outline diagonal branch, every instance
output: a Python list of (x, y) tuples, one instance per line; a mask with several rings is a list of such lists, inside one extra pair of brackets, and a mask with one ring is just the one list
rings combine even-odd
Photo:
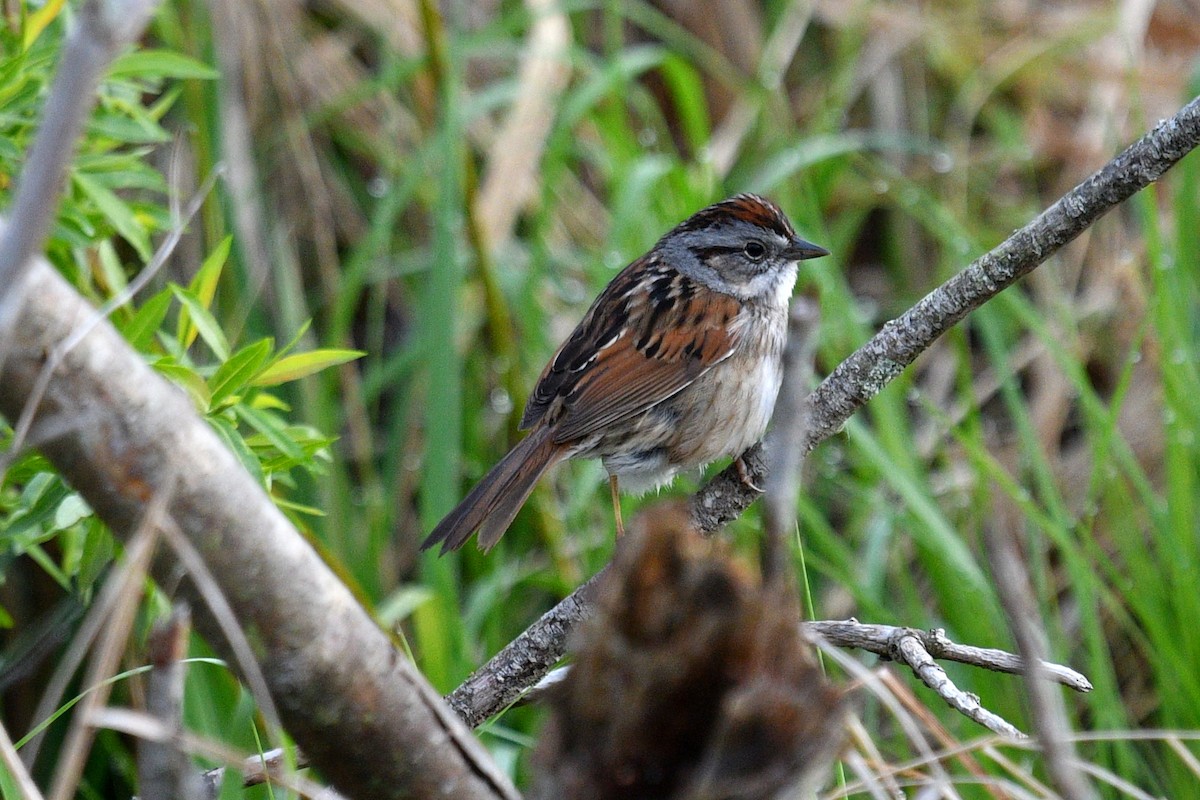
[[(809, 451), (841, 429), (848, 419), (954, 324), (1040, 265), (1099, 218), (1153, 182), (1200, 143), (1200, 100), (1199, 96), (1156, 127), (1010, 237), (919, 301), (912, 309), (886, 325), (833, 371), (808, 398), (809, 410), (804, 450)], [(527, 689), (536, 683), (562, 656), (572, 626), (587, 615), (594, 577), (550, 610), (472, 675), (446, 699), (473, 726), (514, 702)], [(759, 495), (730, 467), (711, 480), (693, 498), (693, 516), (701, 530), (712, 531), (740, 515)], [(752, 485), (764, 485), (767, 471), (759, 445), (744, 455)]]
[[(487, 800), (518, 797), (511, 783), (410, 662), (405, 658), (236, 459), (182, 391), (159, 375), (103, 320), (73, 348), (50, 380), (31, 433), (47, 457), (117, 534), (130, 532), (148, 501), (170, 483), (173, 487), (166, 513), (201, 555), (246, 634), (286, 728), (322, 772), (351, 797), (443, 796)], [(36, 259), (0, 381), (0, 413), (12, 418), (20, 414), (45, 365), (45, 356), (96, 313), (44, 259)], [(209, 615), (195, 603), (197, 628), (226, 656), (231, 652)], [(42, 436), (40, 427), (64, 419), (88, 419), (51, 440)], [(448, 785), (454, 793), (438, 795)]]
[(806, 445), (808, 451), (840, 429), (850, 416), (880, 391), (948, 329), (1041, 264), (1105, 214), (1156, 180), (1200, 143), (1200, 96), (1169, 117), (1011, 236), (930, 293), (900, 317), (887, 323), (875, 336), (846, 359), (821, 384), (810, 398), (812, 409)]

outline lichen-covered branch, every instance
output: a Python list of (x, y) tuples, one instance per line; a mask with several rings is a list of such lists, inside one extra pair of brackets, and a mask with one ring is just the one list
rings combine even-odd
[[(1014, 234), (922, 299), (909, 311), (892, 321), (836, 368), (809, 397), (804, 446), (805, 453), (841, 429), (850, 417), (952, 326), (1042, 263), (1103, 215), (1161, 177), (1172, 166), (1200, 144), (1200, 96), (1152, 130)], [(448, 696), (453, 707), (474, 725), (510, 704), (544, 675), (563, 654), (569, 632), (587, 613), (591, 580), (555, 606), (471, 676), (465, 684)], [(760, 493), (751, 487), (765, 485), (767, 470), (761, 447), (757, 445), (741, 457), (749, 474), (744, 481), (732, 465), (707, 483), (692, 499), (693, 522), (703, 531), (713, 531), (743, 513)]]

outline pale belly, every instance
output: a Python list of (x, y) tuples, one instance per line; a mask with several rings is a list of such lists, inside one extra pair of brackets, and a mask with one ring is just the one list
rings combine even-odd
[(770, 420), (781, 383), (780, 354), (783, 344), (781, 334), (765, 345), (769, 352), (740, 352), (718, 364), (677, 395), (664, 401), (620, 432), (608, 435), (577, 456), (601, 457), (608, 472), (617, 476), (622, 490), (638, 493), (659, 488), (672, 480), (677, 473), (701, 467), (719, 459), (738, 456), (762, 437)]

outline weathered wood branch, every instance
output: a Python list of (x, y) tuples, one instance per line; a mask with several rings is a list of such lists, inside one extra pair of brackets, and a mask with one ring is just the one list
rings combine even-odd
[[(63, 359), (49, 382), (31, 431), (31, 439), (118, 535), (133, 530), (151, 498), (171, 486), (166, 513), (201, 554), (252, 643), (285, 727), (324, 774), (350, 796), (397, 797), (514, 798), (517, 793), (480, 745), (413, 666), (395, 647), (194, 409), (184, 392), (154, 372), (106, 321), (98, 323)], [(0, 381), (0, 412), (12, 420), (18, 418), (51, 352), (80, 325), (94, 324), (95, 311), (42, 259), (34, 264)], [(221, 650), (225, 642), (195, 605), (197, 627)]]
[[(809, 397), (803, 449), (806, 453), (841, 429), (848, 419), (952, 326), (1040, 265), (1104, 214), (1160, 178), (1172, 166), (1200, 144), (1200, 96), (1152, 130), (1026, 225), (918, 302), (911, 310), (892, 321), (838, 366)], [(447, 700), (473, 726), (507, 706), (544, 676), (563, 655), (567, 636), (575, 624), (589, 613), (588, 596), (594, 581), (589, 581), (554, 607), (474, 673)], [(694, 520), (701, 530), (712, 531), (743, 513), (759, 495), (730, 468), (717, 475), (692, 498)], [(744, 456), (753, 485), (765, 486), (767, 472), (760, 445)]]

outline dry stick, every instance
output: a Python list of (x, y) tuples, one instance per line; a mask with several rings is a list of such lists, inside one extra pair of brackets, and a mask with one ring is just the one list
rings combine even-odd
[(243, 682), (249, 689), (266, 724), (268, 739), (274, 745), (278, 745), (282, 725), (277, 708), (269, 692), (266, 679), (254, 657), (254, 649), (236, 615), (200, 553), (173, 519), (165, 518), (160, 530), (179, 565), (185, 570), (188, 578), (221, 633), (230, 651)]
[(20, 800), (43, 800), (43, 796), (16, 750), (13, 742), (1, 720), (0, 723), (0, 762), (7, 771), (16, 790), (19, 794)]
[[(861, 623), (853, 619), (842, 621), (804, 621), (799, 624), (807, 634), (833, 646), (863, 650), (906, 665), (950, 706), (978, 724), (998, 734), (1011, 738), (1023, 738), (1024, 734), (1008, 722), (979, 704), (978, 698), (958, 688), (935, 660), (947, 660), (1006, 674), (1026, 674), (1021, 656), (1001, 650), (958, 644), (948, 639), (941, 628), (929, 631), (897, 626)], [(1092, 686), (1085, 676), (1067, 667), (1047, 662), (1041, 662), (1042, 673), (1051, 680), (1079, 692), (1091, 692)], [(518, 699), (520, 704), (540, 702), (569, 672), (570, 666), (562, 666), (548, 673)]]
[(25, 276), (31, 267), (34, 256), (42, 250), (52, 224), (60, 190), (80, 132), (94, 100), (95, 90), (106, 68), (119, 51), (139, 36), (157, 4), (157, 0), (90, 0), (79, 10), (76, 27), (66, 43), (38, 132), (18, 181), (17, 191), (9, 212), (11, 227), (0, 239), (0, 366), (6, 348), (2, 347), (20, 304)]
[(1049, 779), (1064, 800), (1089, 800), (1096, 797), (1095, 791), (1077, 764), (1066, 707), (1060, 694), (1053, 690), (1045, 672), (1039, 665), (1048, 649), (1028, 571), (1017, 540), (1022, 524), (1015, 509), (1010, 505), (1002, 505), (986, 534), (985, 544), (997, 589), (1018, 648), (1031, 666), (1026, 671), (1028, 707), (1032, 724), (1042, 747)]
[[(859, 649), (895, 660), (902, 660), (902, 643), (906, 640), (914, 640), (934, 659), (952, 661), (1008, 674), (1023, 674), (1025, 670), (1023, 661), (1019, 656), (1001, 650), (958, 644), (948, 639), (942, 629), (929, 631), (886, 625), (864, 623), (851, 619), (842, 621), (812, 621), (802, 623), (806, 630), (818, 635), (831, 644), (841, 647)], [(1043, 662), (1042, 667), (1049, 679), (1080, 692), (1090, 692), (1093, 686), (1084, 675), (1064, 666)]]
[(796, 499), (799, 493), (804, 454), (802, 447), (807, 432), (805, 392), (814, 383), (814, 366), (818, 337), (819, 309), (816, 302), (802, 297), (792, 302), (789, 318), (788, 345), (784, 353), (783, 382), (773, 417), (773, 429), (768, 456), (770, 471), (764, 486), (763, 518), (764, 522), (764, 540), (760, 547), (761, 570), (764, 581), (776, 580), (787, 573), (788, 539), (794, 532), (797, 520)]
[[(884, 326), (876, 335), (837, 367), (809, 397), (810, 411), (804, 449), (806, 453), (841, 429), (849, 418), (953, 325), (1038, 266), (1104, 214), (1156, 180), (1200, 143), (1200, 96), (1152, 130), (1014, 234), (917, 303), (912, 309)], [(587, 595), (597, 579), (592, 578), (540, 618), (465, 681), (446, 699), (473, 726), (512, 703), (525, 689), (534, 684), (561, 658), (572, 626), (588, 614)], [(741, 514), (757, 496), (728, 468), (703, 487), (692, 500), (696, 519), (701, 528), (710, 531)], [(744, 456), (757, 486), (766, 475), (759, 447)]]
[(83, 680), (84, 687), (88, 689), (76, 710), (64, 741), (49, 795), (50, 800), (67, 800), (76, 794), (95, 732), (86, 722), (87, 715), (106, 704), (112, 685), (108, 679), (115, 671), (131, 630), (144, 582), (157, 540), (162, 513), (169, 500), (169, 488), (152, 497), (126, 550), (124, 564), (108, 579), (115, 584), (114, 608), (98, 638), (91, 662)]
[[(299, 749), (293, 749), (290, 754), (283, 748), (277, 748), (252, 756), (230, 765), (241, 773), (243, 789), (270, 781), (277, 782), (277, 776), (285, 772), (284, 768), (290, 765), (298, 769), (308, 766), (307, 759)], [(229, 767), (219, 766), (206, 770), (201, 774), (208, 796), (216, 800)]]
[[(94, 710), (86, 720), (92, 727), (112, 730), (133, 736), (141, 740), (169, 744), (177, 750), (237, 769), (246, 768), (254, 762), (222, 742), (197, 735), (183, 729), (170, 727), (154, 716), (128, 708), (110, 706)], [(325, 800), (345, 800), (336, 790), (322, 786), (297, 774), (275, 769), (275, 762), (258, 763), (269, 772), (258, 783), (269, 781), (275, 785), (304, 797)], [(224, 772), (220, 772), (217, 784), (204, 787), (213, 799), (218, 796)], [(451, 791), (436, 796), (450, 798), (457, 797)], [(204, 780), (216, 771), (204, 773)]]
[[(190, 626), (190, 610), (185, 602), (175, 604), (169, 617), (155, 625), (149, 637), (148, 648), (152, 667), (146, 686), (146, 713), (157, 719), (166, 729), (177, 732), (183, 730), (183, 713), (185, 670), (183, 659), (186, 654)], [(190, 757), (171, 743), (143, 739), (137, 745), (138, 796), (144, 800), (202, 800), (204, 784), (201, 775), (192, 769)]]
[(921, 645), (916, 637), (904, 637), (899, 640), (897, 650), (897, 660), (908, 666), (919, 679), (939, 696), (952, 708), (971, 720), (993, 732), (1012, 739), (1024, 739), (1026, 735), (1006, 720), (983, 706), (977, 696), (959, 689), (952, 681), (944, 670)]

